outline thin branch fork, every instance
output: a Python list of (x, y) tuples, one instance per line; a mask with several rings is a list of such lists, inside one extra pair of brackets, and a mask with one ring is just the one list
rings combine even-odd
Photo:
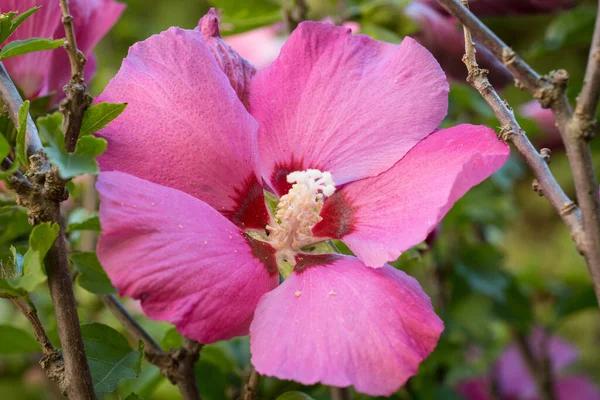
[(478, 91), (490, 107), (501, 124), (501, 135), (503, 139), (511, 143), (523, 157), (533, 172), (535, 177), (541, 188), (543, 194), (561, 217), (570, 230), (574, 241), (578, 247), (583, 245), (583, 226), (580, 211), (570, 198), (566, 195), (552, 174), (545, 159), (547, 155), (542, 156), (534, 147), (517, 121), (513, 112), (491, 85), (487, 77), (488, 71), (480, 68), (477, 63), (475, 46), (472, 40), (470, 32), (465, 26), (465, 47), (466, 53), (463, 59), (468, 71), (467, 82)]
[[(437, 0), (501, 61), (513, 74), (517, 80), (517, 85), (529, 91), (543, 106), (552, 110), (562, 137), (571, 168), (580, 210), (571, 201), (563, 202), (566, 198), (558, 185), (554, 186), (555, 181), (544, 166), (539, 163), (539, 156), (528, 140), (512, 139), (513, 143), (529, 164), (537, 178), (546, 196), (568, 226), (578, 249), (584, 256), (593, 281), (597, 299), (600, 304), (600, 202), (596, 175), (594, 171), (588, 137), (584, 133), (586, 124), (578, 123), (579, 118), (573, 111), (566, 94), (566, 87), (568, 80), (568, 73), (563, 70), (554, 71), (546, 76), (541, 76), (490, 30), (458, 0)], [(594, 35), (594, 43), (590, 52), (592, 59), (588, 64), (587, 78), (582, 93), (579, 97), (580, 110), (591, 110), (591, 103), (597, 103), (600, 84), (594, 79), (600, 79), (597, 64), (598, 47), (600, 43), (598, 28)], [(503, 125), (503, 131), (517, 137), (526, 137), (515, 121), (512, 111), (497, 113), (499, 107), (492, 108)], [(489, 104), (498, 105), (502, 100), (494, 92), (484, 96)], [(483, 94), (488, 90), (484, 87), (475, 87)], [(552, 193), (547, 190), (557, 192), (557, 187), (561, 193)], [(590, 115), (588, 121), (594, 118)], [(599, 27), (600, 21), (595, 25)]]
[(196, 383), (195, 370), (194, 366), (199, 357), (202, 345), (185, 337), (182, 346), (182, 347), (167, 353), (161, 347), (139, 324), (133, 317), (113, 295), (105, 295), (100, 298), (105, 305), (117, 318), (126, 329), (129, 334), (135, 339), (143, 342), (146, 359), (151, 363), (159, 367), (162, 375), (166, 376), (170, 381), (178, 387), (184, 400), (199, 400), (200, 396)]

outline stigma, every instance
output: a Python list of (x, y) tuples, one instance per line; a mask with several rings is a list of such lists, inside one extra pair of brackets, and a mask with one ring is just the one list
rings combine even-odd
[(324, 198), (332, 195), (335, 191), (335, 185), (330, 172), (325, 172), (315, 169), (307, 169), (309, 170), (292, 172), (287, 176), (287, 180), (292, 186), (288, 193), (281, 197), (274, 216), (266, 228), (269, 232), (269, 241), (276, 250), (278, 263), (285, 262), (295, 266), (295, 254), (303, 247), (315, 243), (315, 239), (312, 236), (312, 228), (323, 219), (319, 214), (323, 206)]

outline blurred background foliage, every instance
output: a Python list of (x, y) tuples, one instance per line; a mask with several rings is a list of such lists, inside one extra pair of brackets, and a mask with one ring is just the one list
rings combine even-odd
[[(534, 326), (542, 326), (574, 343), (582, 356), (574, 368), (600, 382), (600, 320), (589, 276), (583, 259), (577, 254), (567, 229), (545, 200), (532, 191), (532, 176), (517, 154), (513, 154), (507, 165), (490, 179), (472, 190), (456, 204), (429, 242), (405, 253), (394, 265), (417, 278), (430, 296), (447, 327), (436, 350), (421, 366), (419, 374), (393, 397), (400, 399), (461, 399), (454, 389), (460, 380), (485, 375), (516, 332), (527, 332)], [(172, 0), (168, 1), (124, 0), (128, 8), (115, 27), (96, 49), (99, 71), (92, 84), (92, 94), (97, 95), (117, 71), (130, 45), (173, 26), (193, 28), (211, 5), (223, 9), (223, 36), (282, 21), (292, 2), (273, 0)], [(570, 76), (569, 94), (573, 97), (579, 92), (594, 23), (595, 1), (583, 1), (573, 10), (547, 15), (525, 15), (484, 18), (490, 27), (542, 74), (560, 68), (568, 69)], [(311, 0), (307, 18), (317, 20), (331, 17), (335, 22), (352, 20), (359, 23), (361, 32), (383, 41), (398, 42), (405, 36), (416, 32), (421, 28), (403, 13), (410, 1), (398, 0)], [(236, 398), (250, 370), (248, 338), (239, 338), (229, 342), (205, 346), (197, 367), (198, 384), (205, 400)], [(0, 392), (2, 398), (18, 400), (59, 398), (59, 394), (45, 379), (37, 364), (39, 354), (1, 354), (0, 359)], [(460, 81), (453, 81), (447, 125), (462, 123), (483, 124), (497, 128), (498, 122), (475, 91)], [(24, 209), (14, 205), (12, 197), (0, 193), (0, 261), (9, 259), (11, 244), (24, 253), (30, 231)], [(106, 399), (124, 398), (134, 391), (142, 399), (177, 399), (180, 393), (153, 366), (143, 361), (139, 378), (123, 380), (115, 393), (105, 395)], [(124, 333), (123, 329), (95, 295), (76, 285), (81, 321), (100, 321)], [(519, 106), (531, 100), (528, 94), (514, 87), (506, 87), (502, 94), (517, 112), (522, 125), (538, 145), (546, 145), (551, 133), (519, 113)], [(305, 387), (295, 383), (266, 378), (261, 383), (261, 399), (274, 399), (288, 391), (299, 390), (317, 399), (329, 399), (329, 390), (321, 386)], [(125, 304), (137, 315), (145, 328), (166, 348), (176, 348), (182, 339), (170, 325), (145, 320), (136, 304), (125, 300)], [(552, 147), (551, 168), (571, 198), (575, 198), (569, 168), (562, 149), (560, 145)], [(92, 190), (88, 182), (72, 186), (73, 199), (68, 205), (71, 222), (81, 221), (87, 215), (84, 192)], [(31, 295), (52, 337), (58, 343), (48, 292), (41, 288)], [(9, 301), (0, 301), (0, 324), (12, 324), (28, 330), (28, 323)], [(69, 236), (74, 249), (82, 248), (82, 234), (75, 231)], [(597, 170), (600, 170), (600, 139), (593, 142)], [(354, 399), (367, 399), (364, 395), (355, 394)]]

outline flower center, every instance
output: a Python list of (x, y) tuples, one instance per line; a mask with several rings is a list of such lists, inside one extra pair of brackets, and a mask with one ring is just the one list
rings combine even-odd
[(277, 261), (290, 263), (295, 266), (295, 255), (298, 250), (315, 242), (312, 236), (312, 228), (323, 219), (319, 214), (323, 206), (324, 196), (330, 197), (335, 191), (335, 185), (330, 172), (325, 172), (315, 169), (309, 169), (304, 171), (298, 171), (288, 174), (287, 182), (293, 184), (288, 193), (280, 198), (276, 211), (275, 216), (267, 228), (269, 232), (269, 242), (277, 251)]

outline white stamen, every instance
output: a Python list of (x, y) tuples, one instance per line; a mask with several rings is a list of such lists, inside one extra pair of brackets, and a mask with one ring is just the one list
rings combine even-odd
[(295, 253), (301, 248), (314, 242), (312, 236), (312, 228), (323, 219), (319, 215), (323, 205), (324, 196), (330, 197), (335, 191), (335, 185), (330, 172), (324, 172), (314, 169), (292, 172), (287, 177), (287, 181), (293, 185), (289, 192), (280, 199), (274, 220), (267, 228), (270, 232), (269, 239), (270, 243), (277, 251), (278, 259), (285, 260), (293, 265), (295, 264)]

